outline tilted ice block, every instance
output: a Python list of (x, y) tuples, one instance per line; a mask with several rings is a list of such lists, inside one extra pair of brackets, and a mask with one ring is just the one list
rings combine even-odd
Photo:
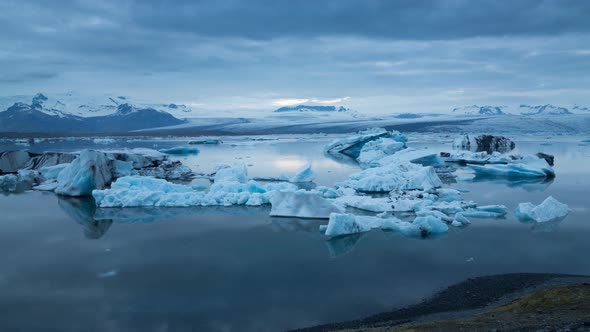
[(392, 138), (393, 140), (405, 143), (406, 138), (397, 131), (392, 131), (390, 132), (383, 128), (372, 128), (361, 131), (354, 135), (340, 139), (338, 139), (325, 146), (324, 151), (330, 153), (341, 153), (354, 158), (358, 158), (364, 145), (371, 141), (381, 138)]
[(56, 193), (69, 196), (81, 196), (90, 195), (94, 189), (103, 189), (112, 180), (112, 176), (110, 166), (105, 154), (101, 152), (90, 150), (83, 150), (74, 161), (63, 169), (59, 174), (57, 178), (58, 185), (55, 191)]

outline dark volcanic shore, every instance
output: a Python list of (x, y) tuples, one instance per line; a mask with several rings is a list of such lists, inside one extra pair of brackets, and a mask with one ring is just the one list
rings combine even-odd
[[(449, 287), (420, 303), (405, 308), (377, 314), (363, 319), (329, 324), (295, 330), (302, 332), (347, 331), (395, 331), (400, 330), (433, 331), (480, 330), (501, 329), (535, 330), (542, 329), (569, 328), (576, 330), (590, 329), (590, 276), (582, 276), (555, 274), (517, 273), (473, 278)], [(566, 312), (562, 313), (559, 308), (563, 308)]]

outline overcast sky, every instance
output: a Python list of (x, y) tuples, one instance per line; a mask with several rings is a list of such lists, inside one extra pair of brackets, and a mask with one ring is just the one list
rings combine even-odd
[(590, 104), (590, 1), (494, 0), (397, 1), (387, 0), (227, 0), (202, 1), (114, 0), (1, 0), (0, 5), (0, 95), (31, 94), (40, 91), (49, 94), (70, 91), (86, 94), (112, 93), (149, 101), (189, 103), (198, 109), (209, 110), (227, 109), (264, 110), (295, 103), (320, 103), (350, 106), (363, 113), (450, 111), (453, 107), (474, 104)]

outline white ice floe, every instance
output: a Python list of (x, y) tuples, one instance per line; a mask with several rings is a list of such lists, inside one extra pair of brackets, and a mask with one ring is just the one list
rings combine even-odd
[(103, 189), (112, 180), (112, 176), (109, 164), (109, 161), (104, 153), (98, 151), (88, 150), (83, 150), (72, 163), (67, 165), (59, 174), (57, 178), (58, 185), (55, 191), (56, 193), (71, 196), (79, 196), (90, 195), (94, 189)]
[(443, 184), (432, 167), (422, 167), (424, 166), (408, 163), (393, 163), (379, 167), (367, 169), (352, 175), (349, 178), (344, 184), (358, 191), (367, 192), (388, 192), (393, 190), (428, 189), (439, 187)]
[(149, 206), (176, 207), (222, 205), (226, 206), (235, 205), (250, 205), (255, 206), (269, 203), (273, 194), (278, 191), (296, 191), (298, 186), (288, 183), (261, 183), (247, 180), (247, 171), (243, 163), (232, 167), (219, 169), (214, 178), (214, 183), (210, 186), (209, 191), (196, 191), (190, 186), (172, 183), (165, 180), (142, 176), (130, 176), (120, 178), (112, 184), (110, 189), (96, 190), (92, 193), (98, 206), (105, 207)]
[(271, 216), (310, 218), (319, 218), (324, 219), (329, 217), (331, 213), (344, 212), (343, 208), (335, 204), (331, 201), (322, 197), (321, 193), (301, 190), (296, 191), (276, 191), (269, 200), (272, 206), (270, 213)]
[(550, 195), (540, 204), (536, 206), (530, 202), (524, 203), (520, 203), (515, 211), (515, 216), (522, 221), (526, 221), (547, 222), (564, 218), (567, 216), (570, 210), (567, 205), (558, 201)]
[(543, 159), (532, 156), (526, 156), (521, 159), (508, 164), (486, 165), (469, 165), (470, 168), (474, 170), (477, 176), (486, 176), (496, 177), (517, 178), (554, 177), (555, 173), (552, 167)]

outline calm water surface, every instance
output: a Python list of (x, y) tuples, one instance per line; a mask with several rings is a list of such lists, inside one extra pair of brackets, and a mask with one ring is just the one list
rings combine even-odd
[[(450, 187), (469, 190), (464, 196), (481, 204), (505, 204), (512, 211), (519, 202), (530, 201), (536, 203), (551, 195), (570, 206), (572, 213), (561, 223), (537, 225), (517, 222), (511, 214), (500, 220), (477, 219), (467, 228), (452, 228), (447, 235), (425, 240), (405, 238), (397, 234), (378, 231), (328, 242), (317, 230), (322, 221), (268, 217), (269, 207), (253, 207), (166, 209), (95, 209), (91, 200), (59, 198), (50, 193), (32, 192), (0, 196), (0, 329), (4, 331), (275, 331), (361, 317), (417, 302), (446, 286), (476, 276), (512, 272), (538, 272), (590, 274), (590, 262), (586, 256), (590, 249), (589, 195), (590, 191), (590, 146), (577, 137), (537, 138), (516, 138), (519, 154), (541, 151), (555, 155), (557, 177), (551, 183), (470, 179), (468, 170), (459, 170), (459, 181)], [(197, 171), (206, 171), (221, 163), (246, 162), (252, 176), (266, 176), (292, 172), (306, 162), (311, 162), (318, 173), (318, 184), (329, 185), (346, 178), (356, 167), (326, 158), (321, 151), (326, 139), (299, 140), (289, 139), (256, 142), (237, 139), (220, 146), (200, 146), (200, 155), (180, 158)], [(88, 142), (44, 142), (28, 148), (35, 150), (73, 150), (85, 147), (109, 147)], [(437, 136), (411, 136), (410, 146), (445, 149), (451, 139)], [(167, 147), (182, 144), (178, 141), (116, 141), (115, 146)]]

